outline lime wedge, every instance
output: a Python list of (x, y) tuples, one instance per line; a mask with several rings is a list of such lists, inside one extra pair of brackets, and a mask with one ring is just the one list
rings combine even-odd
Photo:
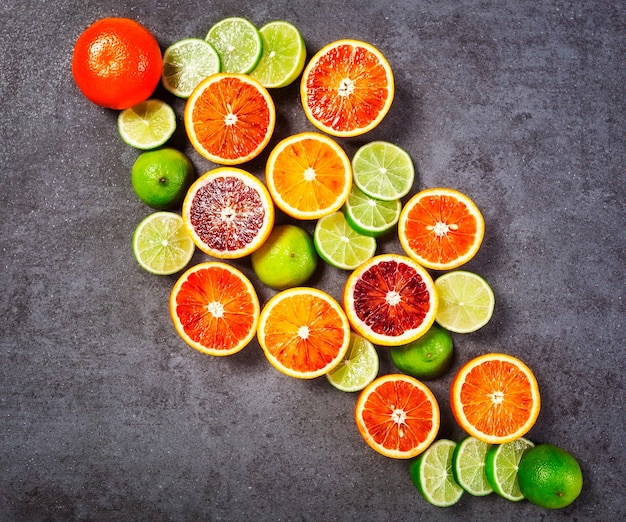
[(345, 217), (352, 228), (361, 234), (374, 237), (378, 237), (388, 231), (396, 225), (399, 219), (402, 207), (401, 201), (398, 199), (387, 201), (380, 200), (369, 196), (364, 193), (354, 184), (344, 206)]
[(467, 437), (458, 442), (453, 454), (453, 473), (456, 481), (465, 491), (474, 496), (485, 496), (493, 492), (493, 489), (489, 483), (485, 471), (485, 456), (491, 445), (472, 437)]
[(150, 99), (120, 112), (118, 116), (118, 131), (123, 141), (133, 147), (144, 150), (150, 150), (161, 146), (166, 143), (173, 134), (176, 128), (176, 116), (171, 106), (161, 100)]
[(220, 71), (220, 59), (217, 52), (210, 43), (198, 38), (187, 38), (174, 43), (167, 48), (163, 55), (162, 82), (165, 88), (174, 95), (183, 98), (188, 98), (199, 83), (205, 78)]
[(359, 335), (352, 332), (350, 343), (348, 350), (342, 361), (333, 369), (329, 372), (326, 376), (331, 385), (342, 391), (349, 392), (354, 392), (362, 390), (376, 378), (379, 368), (379, 360), (377, 351), (372, 343)]
[(252, 71), (257, 65), (262, 56), (263, 46), (261, 35), (255, 25), (245, 18), (237, 17), (232, 17), (221, 20), (211, 27), (204, 39), (215, 48), (220, 58), (222, 72), (247, 74)]
[(521, 501), (524, 497), (520, 490), (517, 477), (518, 467), (523, 454), (535, 444), (523, 437), (511, 442), (500, 445), (494, 445), (487, 452), (485, 458), (485, 472), (490, 485), (496, 493), (505, 498), (512, 501)]

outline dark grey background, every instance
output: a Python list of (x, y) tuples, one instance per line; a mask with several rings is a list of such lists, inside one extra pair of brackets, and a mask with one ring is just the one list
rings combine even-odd
[[(2, 139), (0, 343), (0, 519), (10, 521), (51, 520), (624, 520), (624, 295), (625, 165), (624, 110), (626, 11), (623, 1), (502, 1), (406, 0), (401, 2), (296, 0), (269, 2), (110, 1), (106, 7), (77, 0), (3, 2), (0, 28)], [(455, 337), (456, 355), (452, 372), (430, 384), (443, 410), (440, 436), (457, 440), (463, 435), (450, 414), (448, 391), (453, 372), (472, 356), (501, 350), (521, 358), (536, 372), (543, 399), (542, 412), (528, 438), (561, 446), (579, 458), (586, 480), (580, 499), (564, 511), (548, 512), (523, 501), (516, 505), (494, 495), (484, 498), (464, 497), (457, 506), (441, 510), (428, 505), (411, 485), (407, 462), (388, 459), (370, 451), (358, 434), (352, 417), (356, 395), (337, 392), (323, 378), (305, 382), (282, 376), (268, 364), (256, 342), (231, 358), (210, 358), (187, 347), (177, 335), (168, 316), (168, 296), (176, 277), (153, 277), (137, 266), (129, 244), (136, 224), (151, 211), (133, 195), (129, 171), (139, 152), (121, 143), (116, 127), (116, 112), (92, 106), (74, 86), (70, 69), (72, 47), (80, 32), (95, 19), (112, 15), (133, 17), (154, 32), (163, 50), (177, 39), (204, 36), (211, 25), (226, 16), (243, 15), (259, 26), (274, 19), (290, 20), (302, 30), (310, 54), (332, 40), (349, 37), (371, 42), (385, 54), (395, 71), (396, 97), (386, 120), (368, 136), (340, 142), (350, 155), (364, 142), (383, 138), (408, 149), (417, 167), (416, 189), (448, 185), (472, 196), (486, 216), (486, 234), (481, 251), (466, 267), (486, 277), (498, 299), (493, 320), (479, 332)], [(272, 144), (288, 134), (314, 129), (303, 117), (296, 84), (274, 93), (279, 118)], [(173, 103), (181, 124), (171, 144), (188, 153), (200, 174), (214, 167), (190, 149), (182, 124), (183, 103), (159, 88), (154, 95)], [(322, 265), (312, 281), (339, 299), (346, 274)], [(380, 243), (379, 252), (401, 251), (393, 235)], [(244, 167), (262, 177), (266, 154)], [(393, 371), (387, 352), (381, 348), (381, 372)], [(247, 259), (235, 263), (251, 276)], [(264, 303), (272, 293), (258, 285)]]

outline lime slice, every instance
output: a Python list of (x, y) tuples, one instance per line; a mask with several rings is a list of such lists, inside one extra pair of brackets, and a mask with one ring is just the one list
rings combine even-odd
[(326, 262), (334, 267), (346, 270), (352, 270), (373, 256), (377, 246), (375, 238), (362, 235), (352, 229), (346, 220), (342, 212), (338, 212), (319, 218), (314, 231), (314, 243), (319, 256)]
[(485, 458), (485, 472), (490, 485), (496, 493), (509, 500), (514, 501), (521, 501), (524, 497), (520, 490), (517, 477), (518, 467), (523, 454), (529, 449), (534, 446), (534, 443), (522, 437), (511, 442), (500, 445), (494, 445), (487, 452)]
[(477, 330), (486, 324), (492, 316), (495, 304), (494, 294), (490, 286), (483, 278), (472, 272), (458, 270), (445, 273), (435, 280), (435, 284), (439, 298), (439, 305), (436, 318), (437, 323), (450, 331), (458, 333), (469, 333)]
[(364, 193), (354, 184), (344, 206), (345, 217), (352, 228), (361, 234), (374, 237), (379, 237), (396, 225), (399, 219), (402, 207), (401, 201), (398, 199), (387, 201), (380, 200), (369, 196)]
[(246, 19), (238, 17), (231, 17), (222, 20), (211, 27), (204, 39), (213, 46), (219, 55), (221, 63), (221, 71), (229, 73), (249, 73), (256, 67), (262, 55), (263, 47), (262, 38), (256, 26)]
[(354, 182), (364, 193), (374, 198), (386, 201), (399, 199), (408, 194), (412, 187), (415, 174), (413, 162), (409, 154), (397, 145), (382, 141), (374, 141), (364, 145), (357, 150), (352, 160)]
[(181, 216), (172, 212), (156, 212), (149, 215), (140, 222), (133, 235), (132, 244), (134, 254), (140, 266), (149, 272), (158, 275), (168, 275), (176, 273), (188, 265), (194, 253), (195, 246), (185, 227)]
[(133, 147), (144, 150), (150, 150), (161, 146), (166, 143), (173, 134), (176, 128), (176, 116), (171, 106), (161, 100), (150, 99), (120, 112), (118, 116), (118, 131), (123, 141)]
[(447, 439), (439, 439), (428, 447), (422, 454), (410, 464), (409, 472), (415, 486), (426, 500), (437, 507), (448, 507), (458, 502), (465, 491), (455, 481), (452, 470), (452, 457), (456, 443)]
[(306, 59), (306, 48), (304, 40), (299, 30), (293, 25), (284, 21), (272, 21), (259, 29), (263, 43), (263, 51), (260, 61), (250, 75), (267, 88), (277, 88), (284, 87), (292, 83), (301, 73), (304, 67)]
[(456, 481), (465, 491), (474, 496), (485, 496), (493, 492), (493, 489), (489, 483), (485, 471), (485, 456), (491, 445), (472, 437), (467, 437), (458, 442), (453, 454), (453, 473)]
[(163, 55), (162, 82), (165, 88), (174, 95), (183, 98), (188, 98), (199, 83), (205, 78), (220, 71), (220, 59), (218, 54), (211, 44), (204, 40), (197, 38), (188, 38), (176, 42), (166, 49)]
[(350, 343), (348, 350), (342, 361), (326, 375), (329, 382), (336, 388), (342, 391), (349, 392), (354, 392), (362, 390), (376, 378), (379, 368), (379, 360), (377, 351), (372, 343), (359, 335), (352, 332)]

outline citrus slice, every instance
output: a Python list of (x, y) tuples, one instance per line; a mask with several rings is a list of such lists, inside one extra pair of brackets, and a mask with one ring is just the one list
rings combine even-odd
[(314, 242), (317, 252), (322, 259), (332, 266), (346, 270), (353, 270), (365, 261), (371, 258), (375, 253), (377, 244), (375, 238), (362, 235), (352, 229), (346, 220), (343, 213), (339, 211), (321, 218), (317, 221), (314, 231)]
[(156, 212), (149, 215), (140, 222), (133, 235), (132, 246), (135, 257), (140, 266), (151, 273), (159, 275), (170, 275), (180, 271), (188, 265), (194, 253), (195, 246), (185, 227), (181, 216), (172, 212)]
[(373, 141), (360, 147), (353, 156), (352, 163), (354, 182), (363, 192), (371, 197), (385, 201), (400, 199), (409, 193), (413, 185), (415, 174), (413, 162), (410, 156), (406, 151), (395, 144), (383, 141)]
[(220, 167), (205, 173), (192, 184), (185, 197), (182, 208), (182, 217), (196, 246), (205, 253), (220, 259), (236, 259), (250, 254), (262, 245), (270, 234), (274, 223), (274, 207), (269, 193), (261, 181), (250, 173), (234, 167)]
[(378, 237), (382, 235), (393, 228), (398, 222), (402, 207), (401, 200), (384, 201), (373, 198), (365, 194), (354, 184), (344, 206), (345, 218), (353, 229), (363, 235)]
[(319, 129), (334, 136), (347, 137), (361, 135), (371, 130), (379, 124), (388, 112), (394, 97), (394, 80), (391, 67), (381, 52), (369, 43), (347, 39), (343, 39), (327, 44), (311, 58), (304, 70), (301, 82), (301, 99), (305, 114), (309, 121)]
[(415, 460), (410, 465), (409, 472), (414, 484), (422, 496), (430, 503), (438, 507), (448, 507), (457, 503), (465, 492), (454, 479), (452, 468), (452, 456), (457, 443), (447, 439), (439, 439), (429, 447)]
[(469, 261), (479, 250), (484, 234), (484, 219), (476, 205), (465, 195), (453, 189), (445, 188), (434, 188), (424, 190), (414, 195), (405, 205), (402, 211), (398, 225), (398, 231), (400, 242), (406, 253), (427, 268), (437, 270), (448, 270), (456, 268)]
[(233, 354), (244, 348), (255, 336), (260, 310), (259, 300), (251, 282), (240, 270), (224, 262), (216, 261), (197, 264), (184, 272), (173, 287), (170, 298), (170, 312), (176, 330), (186, 343), (203, 353), (220, 356)]
[(120, 112), (118, 116), (118, 132), (125, 143), (133, 147), (144, 150), (154, 149), (166, 143), (173, 134), (176, 128), (176, 118), (175, 113), (171, 106), (161, 100), (150, 99), (133, 106)]
[(277, 206), (289, 216), (303, 220), (319, 219), (340, 209), (347, 198), (352, 185), (352, 172), (348, 156), (338, 143), (331, 138), (316, 132), (304, 132), (287, 137), (276, 145), (269, 155), (266, 166), (266, 184)]
[(223, 72), (248, 74), (256, 67), (262, 55), (263, 45), (261, 36), (255, 25), (245, 18), (237, 17), (229, 17), (218, 22), (210, 28), (205, 38), (215, 49), (219, 55)]
[(188, 98), (199, 83), (207, 77), (220, 71), (220, 59), (218, 54), (211, 44), (199, 38), (187, 38), (171, 44), (163, 53), (163, 67), (161, 77), (163, 85), (170, 93), (182, 98)]
[(477, 330), (485, 325), (491, 319), (495, 305), (495, 299), (493, 291), (487, 282), (477, 274), (461, 270), (455, 270), (441, 275), (435, 280), (435, 284), (439, 298), (439, 306), (436, 318), (437, 323), (449, 330), (456, 333), (469, 333)]
[(292, 377), (303, 379), (311, 379), (323, 375), (338, 365), (347, 352), (350, 342), (350, 330), (348, 321), (342, 308), (329, 294), (317, 289), (305, 287), (296, 287), (276, 293), (267, 303), (261, 313), (257, 334), (259, 342), (269, 362), (279, 371)]
[(485, 458), (485, 472), (490, 485), (497, 494), (511, 501), (522, 501), (524, 497), (519, 487), (518, 478), (518, 467), (524, 453), (535, 445), (524, 437), (506, 443), (492, 446), (487, 452)]
[(493, 489), (489, 483), (485, 471), (485, 457), (491, 445), (475, 438), (469, 436), (458, 442), (454, 451), (452, 461), (452, 469), (456, 482), (468, 493), (475, 496), (485, 496), (493, 492)]
[(373, 344), (361, 336), (351, 332), (350, 344), (345, 356), (335, 368), (326, 373), (326, 377), (332, 386), (344, 392), (354, 392), (362, 390), (376, 378), (379, 370), (379, 359), (378, 354)]
[(410, 343), (424, 334), (433, 324), (437, 308), (437, 296), (433, 282), (427, 271), (416, 262), (407, 257), (394, 254), (381, 254), (366, 261), (350, 274), (345, 285), (343, 295), (344, 308), (355, 331), (375, 344), (389, 346), (397, 346)]
[(277, 88), (284, 87), (292, 83), (301, 73), (305, 65), (307, 53), (304, 40), (299, 30), (293, 25), (285, 21), (276, 20), (268, 23), (259, 29), (263, 43), (263, 52), (260, 60), (250, 75), (267, 88)]
[(359, 394), (355, 409), (355, 417), (358, 430), (368, 445), (379, 453), (390, 458), (403, 459), (413, 458), (423, 452), (434, 440), (438, 432), (440, 423), (440, 410), (435, 397), (429, 388), (420, 381), (409, 376), (398, 374), (388, 374), (374, 380)]
[(489, 353), (475, 358), (463, 365), (454, 378), (451, 385), (451, 407), (454, 417), (462, 428), (470, 435), (489, 444), (502, 444), (520, 438), (532, 428), (540, 412), (540, 396), (536, 378), (528, 366), (518, 359), (507, 354)]
[(191, 94), (185, 106), (184, 117), (186, 132), (193, 146), (199, 154), (215, 163), (229, 165), (241, 164), (254, 158), (262, 151), (269, 141), (274, 129), (276, 116), (274, 103), (268, 92), (260, 83), (246, 75), (219, 73), (210, 76), (202, 81)]

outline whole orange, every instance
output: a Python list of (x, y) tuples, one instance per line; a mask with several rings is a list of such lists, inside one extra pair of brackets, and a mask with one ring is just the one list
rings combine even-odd
[(72, 71), (75, 82), (87, 99), (99, 106), (120, 110), (128, 108), (147, 99), (153, 92), (161, 78), (162, 55), (157, 41), (151, 32), (136, 21), (126, 18), (113, 17), (100, 19), (91, 25), (80, 35), (75, 44), (72, 61)]

